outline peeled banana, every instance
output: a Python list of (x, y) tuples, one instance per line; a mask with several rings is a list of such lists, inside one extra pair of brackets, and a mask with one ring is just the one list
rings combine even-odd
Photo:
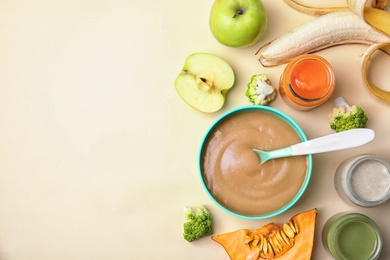
[[(371, 45), (379, 43), (383, 43), (390, 42), (390, 14), (382, 10), (365, 7), (367, 0), (348, 0), (348, 7), (320, 8), (313, 8), (301, 5), (292, 0), (283, 0), (299, 10), (303, 10), (317, 14), (315, 10), (320, 11), (321, 16), (307, 23), (300, 26), (294, 30), (261, 47), (257, 53), (260, 53), (259, 61), (265, 67), (276, 66), (287, 62), (298, 55), (315, 52), (330, 47), (338, 45), (357, 43)], [(380, 5), (387, 4), (387, 0), (378, 0), (372, 5)]]

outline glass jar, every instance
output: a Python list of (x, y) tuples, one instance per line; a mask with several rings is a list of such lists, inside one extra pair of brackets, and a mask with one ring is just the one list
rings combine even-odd
[(378, 259), (382, 249), (383, 243), (383, 238), (378, 226), (376, 224), (371, 218), (359, 213), (339, 213), (328, 219), (323, 228), (322, 233), (322, 243), (327, 252), (336, 260), (371, 260)]
[(312, 54), (304, 54), (295, 58), (289, 62), (282, 74), (279, 83), (279, 92), (284, 101), (291, 107), (297, 110), (308, 110), (316, 107), (322, 104), (329, 99), (333, 92), (336, 84), (335, 75), (334, 71), (331, 65), (327, 60), (320, 56)]
[(349, 203), (363, 207), (374, 207), (384, 203), (390, 198), (390, 164), (382, 158), (374, 155), (361, 155), (347, 159), (340, 164), (337, 169), (334, 178), (334, 183), (336, 190), (340, 197)]

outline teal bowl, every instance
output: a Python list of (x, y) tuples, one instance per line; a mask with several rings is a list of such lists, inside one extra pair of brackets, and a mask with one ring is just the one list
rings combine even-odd
[(204, 178), (203, 169), (202, 165), (203, 161), (204, 150), (207, 145), (208, 138), (213, 131), (215, 127), (219, 125), (220, 122), (228, 118), (233, 115), (240, 113), (243, 113), (251, 111), (260, 111), (271, 114), (280, 118), (284, 121), (288, 123), (296, 132), (302, 141), (308, 141), (303, 131), (297, 123), (291, 118), (284, 113), (278, 110), (271, 107), (265, 106), (251, 105), (249, 106), (244, 106), (236, 108), (224, 114), (220, 117), (210, 126), (202, 140), (198, 155), (198, 170), (200, 179), (203, 187), (206, 192), (212, 201), (225, 211), (237, 217), (246, 219), (257, 220), (270, 218), (278, 215), (284, 212), (289, 209), (301, 198), (305, 191), (309, 183), (311, 177), (312, 171), (312, 155), (307, 155), (306, 166), (306, 174), (304, 178), (303, 182), (300, 188), (294, 197), (286, 204), (278, 209), (268, 213), (260, 215), (247, 215), (240, 213), (236, 212), (224, 205), (214, 197), (212, 193), (209, 189)]

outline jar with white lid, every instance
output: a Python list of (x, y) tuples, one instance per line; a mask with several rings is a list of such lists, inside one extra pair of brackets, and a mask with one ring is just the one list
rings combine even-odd
[(336, 190), (340, 196), (342, 198), (346, 201), (362, 207), (374, 207), (384, 203), (390, 198), (390, 163), (378, 156), (372, 155), (360, 155), (355, 157), (347, 159), (340, 164), (335, 173), (334, 182)]

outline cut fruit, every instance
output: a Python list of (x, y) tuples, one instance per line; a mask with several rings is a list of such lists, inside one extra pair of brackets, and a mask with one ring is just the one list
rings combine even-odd
[(222, 245), (232, 260), (247, 259), (265, 260), (269, 259), (298, 260), (310, 260), (314, 243), (314, 239), (317, 209), (313, 209), (293, 216), (290, 220), (283, 224), (270, 223), (261, 227), (253, 232), (247, 229), (242, 229), (229, 233), (210, 237), (216, 242)]
[(181, 73), (177, 77), (174, 84), (179, 96), (190, 106), (200, 111), (208, 113), (215, 112), (221, 109), (224, 104), (227, 92), (234, 86), (235, 76), (232, 68), (226, 61), (215, 55), (207, 53), (194, 53), (187, 57)]

